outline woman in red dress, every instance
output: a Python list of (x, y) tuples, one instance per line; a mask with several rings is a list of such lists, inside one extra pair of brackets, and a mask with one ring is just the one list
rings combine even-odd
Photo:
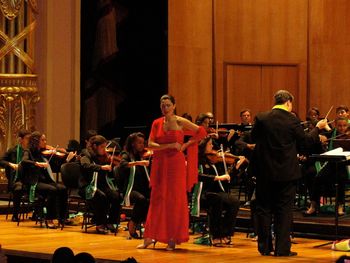
[[(188, 206), (186, 190), (190, 191), (198, 176), (197, 142), (206, 135), (204, 128), (196, 125), (184, 118), (178, 116), (174, 114), (175, 108), (175, 99), (169, 95), (163, 95), (160, 100), (163, 117), (157, 119), (153, 122), (151, 132), (149, 138), (148, 147), (154, 151), (152, 164), (150, 185), (152, 190), (151, 191), (150, 205), (145, 227), (144, 238), (144, 243), (138, 246), (138, 248), (146, 248), (157, 241), (168, 244), (166, 250), (174, 250), (176, 245), (188, 241), (189, 237), (188, 231), (189, 225)], [(188, 142), (184, 143), (184, 132), (187, 134), (192, 133), (192, 137)], [(187, 149), (187, 154), (186, 159), (183, 151)]]

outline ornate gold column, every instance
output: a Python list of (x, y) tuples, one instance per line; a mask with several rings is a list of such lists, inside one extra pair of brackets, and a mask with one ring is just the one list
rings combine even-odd
[(37, 5), (36, 0), (0, 0), (0, 7), (1, 11), (0, 16), (0, 152), (2, 153), (8, 148), (16, 143), (15, 140), (17, 132), (21, 129), (35, 130), (35, 105), (39, 100), (37, 84), (37, 75), (35, 74), (34, 51), (34, 32), (36, 25)]

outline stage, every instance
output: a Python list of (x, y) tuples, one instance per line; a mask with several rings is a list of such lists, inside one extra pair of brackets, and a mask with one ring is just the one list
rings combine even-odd
[[(35, 222), (27, 220), (18, 226), (9, 220), (5, 221), (5, 215), (0, 215), (0, 243), (5, 252), (11, 255), (25, 255), (28, 257), (36, 257), (47, 261), (56, 248), (64, 246), (70, 247), (75, 253), (84, 252), (90, 253), (101, 262), (117, 262), (133, 256), (138, 262), (223, 262), (296, 262), (335, 262), (336, 259), (345, 254), (344, 252), (335, 252), (331, 250), (329, 245), (321, 248), (314, 248), (314, 246), (325, 243), (325, 240), (321, 240), (301, 238), (294, 238), (293, 251), (299, 252), (297, 257), (288, 258), (262, 257), (257, 251), (255, 242), (246, 237), (246, 233), (237, 232), (233, 239), (233, 244), (231, 247), (221, 248), (193, 244), (193, 240), (195, 236), (191, 236), (190, 241), (179, 246), (175, 252), (169, 252), (165, 250), (165, 244), (156, 244), (155, 249), (137, 250), (136, 246), (142, 241), (138, 240), (127, 240), (127, 232), (121, 229), (116, 237), (112, 234), (104, 235), (95, 234), (93, 228), (87, 233), (82, 232), (80, 226), (67, 226), (62, 230), (41, 228), (35, 225)], [(122, 226), (126, 226), (124, 222)]]

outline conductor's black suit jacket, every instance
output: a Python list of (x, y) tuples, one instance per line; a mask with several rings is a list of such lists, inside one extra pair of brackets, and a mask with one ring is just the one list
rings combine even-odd
[(255, 150), (254, 150), (252, 163), (255, 176), (259, 179), (265, 179), (271, 181), (292, 181), (301, 177), (301, 173), (298, 162), (297, 155), (297, 150), (298, 146), (310, 147), (314, 143), (319, 141), (318, 132), (319, 134), (318, 128), (313, 129), (310, 133), (305, 133), (300, 123), (299, 119), (289, 112), (283, 109), (275, 108), (268, 112), (261, 113), (256, 116), (254, 126), (251, 133), (252, 139), (256, 144)]

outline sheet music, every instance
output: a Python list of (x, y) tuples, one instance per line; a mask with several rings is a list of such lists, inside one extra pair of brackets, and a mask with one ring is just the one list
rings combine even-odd
[(337, 148), (332, 150), (321, 154), (321, 155), (336, 156), (343, 156), (347, 158), (345, 159), (350, 159), (350, 151), (343, 151), (343, 148), (339, 147)]

